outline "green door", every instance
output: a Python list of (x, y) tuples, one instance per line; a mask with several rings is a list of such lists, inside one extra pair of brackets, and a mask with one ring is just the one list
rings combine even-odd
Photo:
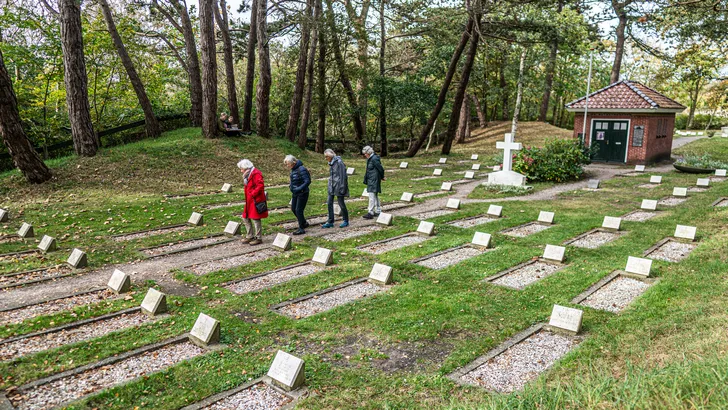
[(610, 120), (594, 120), (592, 129), (591, 142), (593, 146), (595, 145), (599, 148), (592, 158), (595, 160), (611, 162), (625, 162), (625, 156), (627, 147), (628, 129), (628, 121)]

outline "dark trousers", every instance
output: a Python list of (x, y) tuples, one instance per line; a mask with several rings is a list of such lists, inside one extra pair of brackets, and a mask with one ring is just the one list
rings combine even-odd
[[(327, 205), (328, 207), (328, 223), (333, 223), (335, 218), (334, 211), (334, 195), (328, 195)], [(348, 211), (345, 204), (345, 197), (341, 196), (336, 196), (338, 204), (341, 209), (342, 220), (348, 222), (349, 218)]]
[(304, 211), (308, 201), (309, 196), (308, 192), (292, 196), (291, 210), (297, 218), (298, 224), (299, 229), (305, 229), (306, 221), (304, 214)]

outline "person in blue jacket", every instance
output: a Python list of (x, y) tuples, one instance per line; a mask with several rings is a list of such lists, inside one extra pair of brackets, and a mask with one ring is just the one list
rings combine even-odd
[(297, 219), (298, 224), (298, 228), (292, 235), (298, 235), (305, 234), (305, 230), (309, 225), (304, 215), (304, 211), (308, 201), (309, 195), (309, 186), (311, 183), (311, 177), (309, 172), (302, 162), (292, 155), (287, 155), (284, 160), (284, 164), (290, 169), (290, 190), (292, 194), (291, 209)]

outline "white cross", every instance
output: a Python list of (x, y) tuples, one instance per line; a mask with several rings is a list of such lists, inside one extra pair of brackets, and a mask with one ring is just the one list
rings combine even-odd
[(517, 151), (522, 149), (522, 143), (513, 143), (513, 135), (510, 133), (505, 133), (505, 142), (497, 141), (497, 149), (504, 149), (503, 171), (512, 171), (512, 151)]

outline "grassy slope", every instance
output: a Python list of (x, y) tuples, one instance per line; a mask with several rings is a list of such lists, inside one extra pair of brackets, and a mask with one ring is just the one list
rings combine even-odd
[[(500, 230), (534, 220), (540, 209), (552, 209), (550, 202), (504, 202), (505, 219), (477, 228), (493, 234), (497, 250), (438, 272), (407, 263), (410, 259), (470, 241), (475, 229), (459, 229), (442, 223), (484, 212), (488, 204), (467, 205), (457, 214), (437, 218), (438, 235), (420, 245), (374, 257), (353, 249), (360, 244), (414, 230), (418, 222), (408, 218), (396, 219), (393, 229), (333, 244), (318, 238), (310, 238), (286, 255), (261, 263), (199, 277), (177, 274), (180, 279), (208, 287), (194, 298), (171, 297), (172, 317), (139, 332), (132, 329), (88, 343), (61, 348), (0, 365), (0, 388), (10, 387), (189, 330), (198, 312), (202, 310), (223, 321), (223, 340), (230, 348), (188, 362), (163, 373), (106, 392), (72, 408), (139, 408), (172, 409), (233, 386), (265, 372), (277, 348), (305, 355), (308, 383), (319, 395), (302, 403), (304, 408), (615, 408), (726, 408), (728, 335), (725, 330), (728, 283), (725, 268), (728, 257), (728, 209), (709, 207), (714, 198), (728, 195), (728, 183), (720, 184), (646, 223), (623, 223), (628, 235), (598, 250), (567, 249), (568, 268), (519, 292), (483, 283), (480, 279), (540, 254), (545, 243), (557, 244), (599, 225), (604, 214), (618, 216), (638, 207), (640, 199), (668, 196), (672, 186), (694, 185), (694, 176), (665, 174), (662, 186), (648, 191), (637, 188), (644, 177), (620, 178), (605, 182), (601, 192), (574, 192), (559, 200), (555, 227), (531, 237), (518, 239), (497, 234)], [(89, 160), (67, 160), (56, 169), (60, 177), (53, 187), (17, 192), (26, 188), (11, 176), (2, 178), (13, 187), (6, 204), (12, 211), (22, 206), (25, 218), (34, 221), (38, 230), (55, 235), (70, 234), (60, 245), (94, 246), (91, 264), (134, 258), (136, 247), (170, 240), (162, 237), (122, 246), (106, 239), (107, 234), (180, 221), (202, 204), (235, 200), (237, 194), (164, 201), (159, 193), (218, 189), (222, 182), (237, 177), (234, 161), (248, 152), (274, 183), (286, 180), (280, 164), (281, 148), (278, 142), (252, 140), (238, 144), (225, 140), (200, 142), (190, 129), (155, 141), (122, 147)], [(521, 392), (509, 395), (492, 395), (480, 389), (457, 386), (443, 376), (481, 355), (515, 333), (547, 317), (553, 303), (563, 304), (614, 269), (623, 268), (628, 254), (638, 256), (657, 241), (672, 234), (676, 223), (698, 226), (700, 248), (679, 265), (656, 261), (652, 270), (661, 281), (620, 316), (585, 308), (584, 329), (587, 339), (552, 370)], [(295, 322), (270, 312), (268, 306), (367, 274), (374, 261), (394, 266), (396, 285), (390, 292)], [(307, 259), (318, 245), (336, 249), (334, 268), (266, 291), (240, 296), (214, 285)], [(0, 329), (0, 338), (22, 334), (139, 303), (144, 287), (137, 287), (136, 301), (120, 301), (34, 320)], [(410, 161), (410, 169), (387, 175), (385, 200), (395, 200), (403, 189), (419, 192), (435, 189), (444, 178), (413, 182), (408, 178), (432, 172), (418, 165), (435, 162), (436, 154)], [(184, 234), (189, 237), (221, 230), (233, 209), (206, 212), (208, 225)], [(410, 356), (394, 373), (380, 368), (402, 354)], [(160, 163), (141, 161), (141, 156), (156, 156), (155, 144), (168, 148)], [(136, 176), (109, 188), (107, 184), (137, 165)], [(78, 164), (88, 177), (82, 188), (70, 174)], [(274, 205), (288, 203), (285, 188), (273, 191)], [(314, 158), (304, 157), (316, 175), (325, 171)], [(187, 168), (198, 170), (203, 177), (190, 183)], [(252, 148), (265, 149), (269, 162), (253, 155)], [(468, 169), (468, 165), (449, 164), (445, 172)], [(15, 270), (19, 263), (0, 263), (1, 271)], [(361, 170), (364, 161), (348, 159), (347, 164)], [(14, 230), (21, 221), (14, 219), (2, 232)], [(241, 313), (257, 320), (253, 324), (234, 315)], [(49, 261), (29, 261), (27, 267), (44, 265)], [(325, 181), (317, 181), (313, 191), (322, 191)], [(387, 168), (395, 168), (397, 160), (385, 160)], [(352, 192), (356, 192), (359, 176), (352, 179)], [(318, 192), (310, 213), (323, 198)], [(48, 257), (58, 261), (66, 255)], [(0, 250), (15, 250), (10, 244)]]

